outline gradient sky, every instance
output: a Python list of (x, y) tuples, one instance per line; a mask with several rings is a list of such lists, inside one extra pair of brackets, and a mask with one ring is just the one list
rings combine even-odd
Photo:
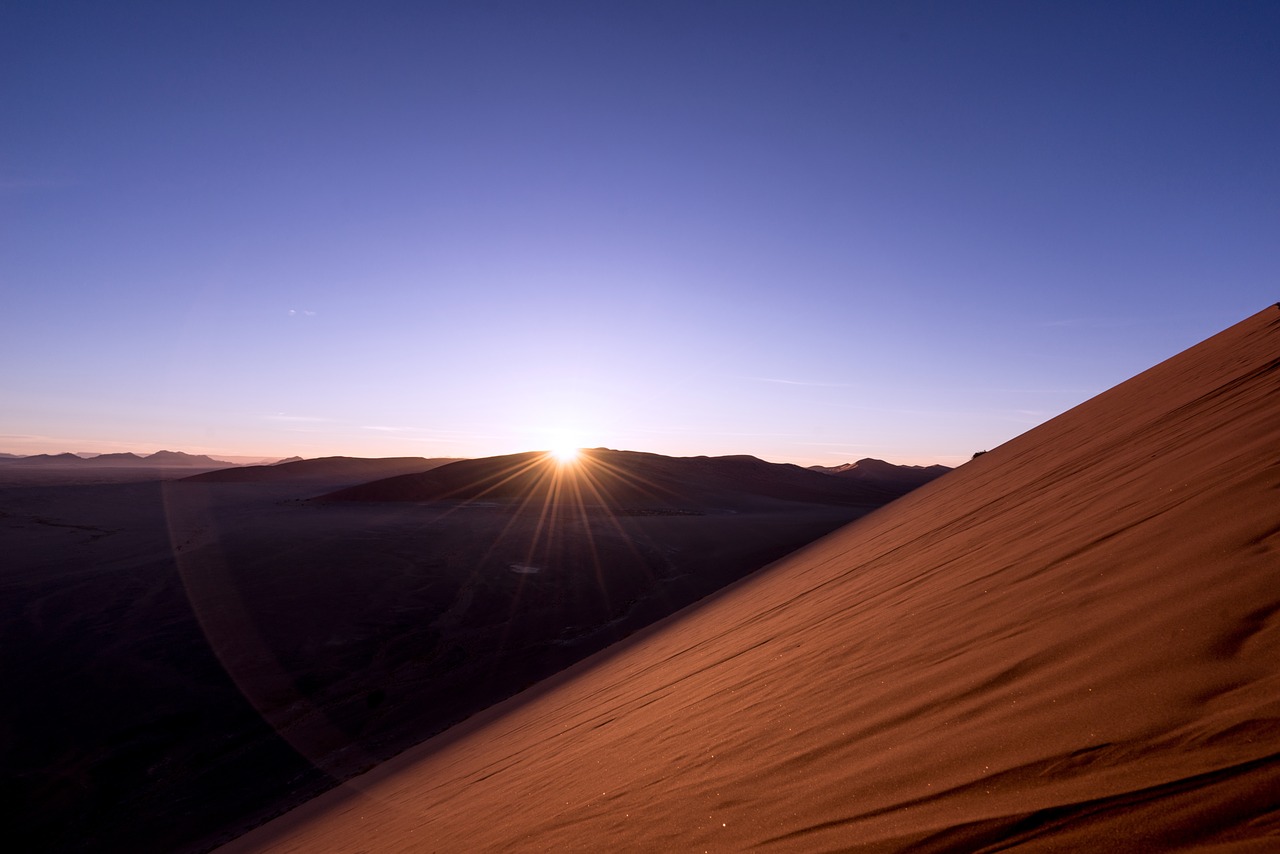
[(838, 3), (834, 2), (84, 3), (16, 1), (0, 11), (0, 452), (181, 450), (228, 455), (477, 456), (543, 448), (562, 440), (680, 455), (746, 453), (776, 461), (833, 464), (869, 456), (907, 463), (960, 463), (1280, 300), (1280, 3)]

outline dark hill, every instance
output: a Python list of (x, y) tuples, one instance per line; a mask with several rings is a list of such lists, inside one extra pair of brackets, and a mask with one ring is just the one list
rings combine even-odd
[(74, 454), (68, 452), (55, 455), (47, 454), (42, 454), (13, 458), (7, 458), (1, 461), (5, 464), (17, 466), (36, 466), (51, 465), (66, 466), (87, 464), (86, 460)]
[(146, 458), (130, 452), (103, 454), (84, 459), (85, 464), (97, 467), (108, 466), (133, 467), (144, 467), (148, 465)]
[(810, 470), (840, 477), (854, 479), (904, 493), (923, 485), (949, 472), (951, 468), (943, 465), (917, 466), (897, 465), (873, 458), (865, 458), (855, 462), (832, 467), (812, 466)]
[(42, 454), (3, 460), (5, 464), (27, 466), (71, 466), (92, 469), (110, 467), (133, 468), (199, 468), (210, 469), (234, 464), (204, 455), (194, 455), (179, 451), (162, 450), (144, 457), (130, 452), (111, 453), (85, 458), (72, 453), (63, 453), (55, 455)]
[(425, 471), (457, 461), (451, 458), (398, 457), (394, 458), (365, 458), (334, 456), (321, 458), (286, 461), (269, 465), (256, 465), (225, 469), (194, 475), (184, 480), (199, 482), (272, 483), (301, 482), (344, 482), (357, 483), (368, 480)]
[(831, 477), (793, 465), (769, 463), (750, 456), (696, 457), (675, 458), (656, 454), (598, 448), (583, 451), (575, 462), (564, 464), (542, 451), (456, 462), (427, 472), (384, 479), (331, 493), (322, 500), (363, 501), (518, 501), (538, 504), (573, 503), (632, 511), (694, 510), (742, 507), (764, 499), (845, 506), (879, 506), (897, 496), (896, 492), (878, 485)]
[(194, 455), (179, 451), (161, 450), (141, 458), (141, 464), (145, 466), (183, 467), (202, 468), (233, 465), (228, 462), (212, 458), (206, 455)]

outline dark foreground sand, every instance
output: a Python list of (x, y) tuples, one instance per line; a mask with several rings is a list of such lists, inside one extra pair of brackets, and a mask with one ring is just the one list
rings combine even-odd
[(1017, 846), (1028, 851), (1156, 850), (1183, 845), (1232, 852), (1280, 850), (1280, 309), (1269, 309), (1030, 432), (825, 539), (402, 755), (228, 846), (227, 851), (770, 850), (975, 851)]
[[(611, 489), (609, 505), (585, 506), (533, 489), (515, 499), (496, 496), (414, 502), (356, 502), (308, 500), (364, 480), (441, 462), (332, 459), (212, 473), (184, 480), (191, 470), (16, 466), (0, 469), (0, 665), (6, 696), (0, 717), (0, 798), (7, 843), (18, 851), (205, 851), (551, 674), (878, 506), (893, 495), (801, 469), (746, 459), (684, 460), (602, 451), (634, 489)], [(521, 456), (523, 477), (539, 472), (577, 496), (566, 471), (534, 453)], [(505, 481), (501, 459), (466, 464)]]

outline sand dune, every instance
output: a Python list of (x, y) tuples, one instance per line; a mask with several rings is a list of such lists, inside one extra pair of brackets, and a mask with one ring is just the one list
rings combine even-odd
[(297, 460), (268, 465), (256, 465), (222, 469), (191, 476), (186, 479), (197, 482), (254, 483), (278, 483), (329, 482), (356, 483), (427, 470), (458, 461), (453, 458), (400, 457), (396, 458), (366, 458), (335, 456)]
[(885, 486), (898, 489), (904, 494), (949, 472), (952, 468), (941, 465), (920, 466), (897, 465), (873, 458), (865, 458), (855, 462), (832, 467), (810, 466), (811, 470), (817, 471), (841, 477), (876, 483)]
[(1029, 851), (1150, 850), (1182, 845), (1236, 852), (1280, 849), (1280, 310), (1272, 307), (725, 590), (373, 770), (228, 846), (228, 851), (743, 850), (973, 851), (1018, 846)]
[(410, 474), (352, 487), (325, 497), (336, 501), (518, 500), (535, 505), (551, 502), (599, 505), (623, 512), (636, 509), (676, 509), (716, 504), (737, 506), (752, 498), (860, 506), (880, 506), (902, 493), (873, 482), (836, 479), (793, 465), (769, 463), (751, 456), (693, 457), (678, 458), (649, 453), (598, 448), (580, 451), (580, 461), (563, 467), (544, 451), (463, 461), (418, 474)]

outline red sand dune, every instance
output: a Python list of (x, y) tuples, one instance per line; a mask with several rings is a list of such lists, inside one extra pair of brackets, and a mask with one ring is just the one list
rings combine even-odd
[(233, 851), (718, 850), (990, 851), (1015, 844), (1028, 851), (1148, 850), (1195, 845), (1223, 852), (1280, 850), (1280, 310), (1270, 308), (704, 601), (374, 769), (230, 845)]

